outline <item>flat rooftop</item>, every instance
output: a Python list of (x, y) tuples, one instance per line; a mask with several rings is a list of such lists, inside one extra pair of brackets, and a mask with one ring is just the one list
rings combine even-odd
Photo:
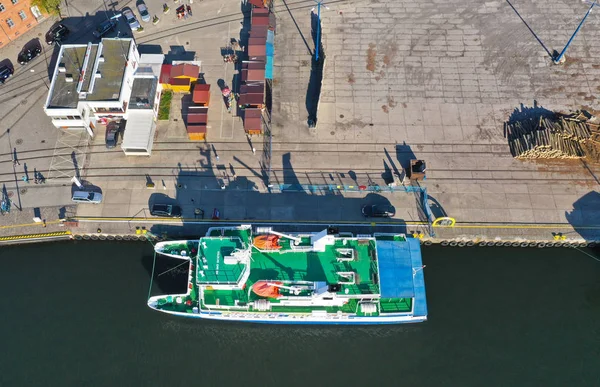
[[(79, 74), (83, 66), (84, 59), (87, 49), (87, 45), (66, 45), (62, 47), (61, 54), (57, 62), (57, 67), (64, 66), (65, 72), (56, 71), (53, 80), (47, 107), (50, 108), (76, 108), (79, 99), (77, 91), (77, 82)], [(73, 78), (72, 82), (66, 81), (69, 76)]]
[(154, 77), (145, 77), (143, 78), (134, 78), (134, 81), (131, 95), (128, 106), (129, 109), (153, 109), (156, 91), (158, 83), (158, 79)]
[[(88, 92), (85, 99), (89, 101), (113, 101), (119, 99), (123, 79), (125, 72), (131, 39), (104, 39), (98, 44), (92, 44), (88, 54), (88, 45), (63, 45), (57, 63), (57, 68), (64, 67), (64, 72), (57, 70), (53, 80), (47, 107), (52, 108), (76, 108), (80, 98), (77, 88), (80, 77), (83, 76), (83, 81), (81, 92)], [(94, 69), (102, 75), (94, 80)], [(99, 63), (95, 63), (98, 57), (104, 58)], [(100, 50), (100, 56), (97, 55)], [(86, 55), (88, 58), (86, 64)]]

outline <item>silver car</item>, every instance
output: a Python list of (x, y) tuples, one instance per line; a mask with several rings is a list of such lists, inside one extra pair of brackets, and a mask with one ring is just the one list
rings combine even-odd
[(72, 201), (78, 203), (89, 203), (98, 204), (102, 202), (102, 194), (97, 192), (79, 191), (74, 191), (72, 197)]
[(126, 20), (132, 31), (137, 31), (141, 26), (140, 24), (131, 10), (123, 10), (122, 14)]
[(137, 8), (141, 16), (142, 21), (147, 22), (151, 21), (150, 20), (150, 15), (148, 10), (146, 6), (143, 2), (141, 2), (137, 4)]

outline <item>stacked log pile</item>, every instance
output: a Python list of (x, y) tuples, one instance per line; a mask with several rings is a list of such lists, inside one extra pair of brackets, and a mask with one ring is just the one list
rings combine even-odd
[(585, 112), (578, 111), (570, 114), (562, 114), (558, 113), (552, 117), (542, 117), (506, 123), (505, 130), (509, 143), (510, 150), (513, 157), (520, 159), (549, 159), (553, 158), (572, 159), (586, 157), (592, 160), (600, 161), (600, 124), (596, 123), (595, 117)]

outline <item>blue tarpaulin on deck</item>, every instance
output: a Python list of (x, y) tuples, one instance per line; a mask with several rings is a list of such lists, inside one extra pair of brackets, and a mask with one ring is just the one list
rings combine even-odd
[(382, 240), (377, 240), (377, 252), (379, 263), (380, 280), (381, 298), (410, 298), (414, 297), (414, 292), (410, 243), (405, 242)]
[(395, 241), (377, 240), (377, 251), (379, 267), (381, 298), (414, 298), (413, 316), (427, 316), (427, 307), (423, 269), (420, 246), (420, 240), (410, 238), (405, 241)]

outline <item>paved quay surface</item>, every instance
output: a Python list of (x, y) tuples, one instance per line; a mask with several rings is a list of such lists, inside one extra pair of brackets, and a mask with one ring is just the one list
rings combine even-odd
[[(310, 19), (301, 14), (280, 12), (276, 59), (279, 90), (274, 105), (274, 135), (280, 142), (319, 141), (318, 150), (295, 157), (294, 169), (314, 168), (324, 153), (328, 156), (323, 161), (342, 170), (376, 174), (393, 167), (384, 150), (392, 154), (393, 162), (402, 166), (412, 154), (427, 161), (428, 177), (424, 185), (446, 214), (461, 222), (534, 223), (569, 223), (577, 225), (599, 226), (598, 164), (583, 165), (580, 161), (523, 162), (511, 158), (502, 125), (508, 120), (548, 110), (597, 109), (596, 93), (600, 88), (600, 73), (598, 68), (598, 19), (589, 18), (567, 53), (567, 63), (562, 66), (553, 66), (548, 55), (507, 2), (443, 1), (420, 2), (379, 0), (337, 2), (322, 12), (322, 43), (325, 59), (316, 130), (307, 129), (308, 105), (302, 97), (310, 82), (310, 60), (305, 43), (314, 48)], [(589, 7), (584, 4), (552, 1), (541, 4), (518, 1), (511, 3), (550, 50), (562, 48)]]
[[(566, 66), (552, 66), (546, 52), (507, 3), (446, 2), (430, 1), (417, 4), (406, 1), (331, 1), (323, 11), (322, 47), (325, 61), (316, 128), (308, 130), (307, 117), (315, 108), (312, 54), (315, 45), (311, 27), (312, 1), (276, 1), (277, 28), (275, 58), (271, 192), (265, 187), (261, 167), (263, 139), (255, 136), (249, 144), (239, 118), (224, 109), (216, 82), (221, 79), (232, 85), (236, 72), (231, 64), (223, 64), (219, 50), (232, 38), (238, 39), (245, 20), (239, 2), (208, 0), (193, 3), (194, 17), (178, 21), (173, 11), (163, 16), (161, 1), (147, 0), (149, 11), (162, 19), (156, 26), (144, 23), (145, 31), (134, 35), (142, 52), (154, 52), (159, 48), (171, 59), (187, 58), (200, 61), (203, 76), (212, 89), (207, 143), (188, 142), (182, 121), (160, 122), (151, 158), (126, 157), (119, 149), (106, 150), (102, 131), (91, 141), (57, 132), (41, 109), (47, 90), (41, 77), (55, 52), (28, 65), (33, 73), (21, 68), (0, 90), (4, 100), (0, 112), (7, 117), (0, 128), (0, 169), (6, 189), (14, 194), (21, 190), (23, 213), (15, 209), (1, 220), (5, 225), (26, 225), (0, 229), (2, 236), (37, 231), (39, 226), (30, 226), (34, 208), (42, 207), (50, 229), (70, 202), (70, 177), (76, 173), (103, 191), (105, 201), (99, 205), (78, 205), (77, 216), (92, 218), (73, 231), (131, 233), (136, 226), (154, 227), (147, 208), (154, 202), (179, 202), (188, 221), (156, 228), (176, 233), (191, 227), (198, 207), (209, 217), (215, 207), (224, 221), (317, 221), (327, 223), (364, 222), (359, 208), (366, 203), (391, 203), (397, 208), (394, 231), (416, 231), (421, 218), (415, 193), (321, 191), (313, 192), (279, 192), (279, 185), (367, 185), (371, 182), (385, 187), (384, 179), (414, 156), (427, 160), (428, 178), (422, 185), (427, 187), (434, 215), (449, 215), (467, 228), (435, 229), (438, 238), (507, 238), (552, 239), (552, 232), (563, 232), (570, 238), (598, 239), (600, 198), (598, 191), (598, 165), (558, 161), (538, 163), (513, 160), (503, 133), (503, 124), (509, 117), (530, 114), (543, 109), (598, 108), (595, 94), (600, 88), (600, 69), (596, 69), (599, 21), (591, 16), (569, 50)], [(586, 10), (585, 4), (549, 2), (543, 4), (512, 3), (545, 43), (558, 49), (569, 37)], [(101, 2), (69, 2), (69, 16), (64, 23), (73, 28), (72, 41), (88, 41), (93, 23), (105, 17)], [(45, 186), (22, 182), (24, 162), (50, 176)], [(13, 170), (11, 150), (18, 139), (19, 165)], [(182, 96), (175, 96), (172, 115), (177, 118)], [(137, 219), (108, 223), (100, 218)], [(145, 188), (148, 177), (156, 184), (153, 190)], [(1, 58), (17, 55), (0, 50)], [(538, 228), (513, 225), (538, 223)], [(127, 34), (124, 21), (118, 28)], [(40, 27), (44, 34), (51, 22)], [(135, 5), (130, 1), (117, 7)]]

